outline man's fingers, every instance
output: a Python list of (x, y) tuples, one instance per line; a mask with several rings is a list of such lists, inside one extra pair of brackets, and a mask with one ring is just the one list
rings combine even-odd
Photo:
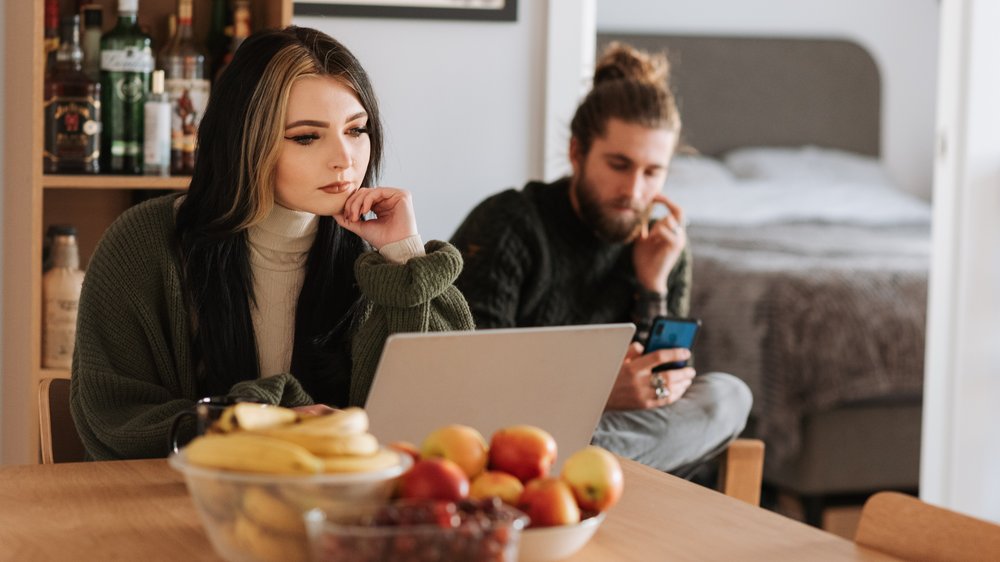
[(664, 363), (668, 363), (684, 361), (690, 358), (690, 350), (683, 348), (674, 348), (672, 349), (662, 349), (648, 353), (633, 361), (636, 367), (643, 368), (651, 368)]

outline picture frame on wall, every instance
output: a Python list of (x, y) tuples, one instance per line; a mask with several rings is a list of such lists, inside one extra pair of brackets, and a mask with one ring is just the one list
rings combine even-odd
[(373, 17), (380, 18), (461, 20), (503, 21), (514, 22), (517, 18), (517, 0), (350, 0), (346, 1), (334, 0), (295, 0), (293, 5), (295, 16)]

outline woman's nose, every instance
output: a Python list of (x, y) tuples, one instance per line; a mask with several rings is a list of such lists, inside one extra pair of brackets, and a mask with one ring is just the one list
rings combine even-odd
[(351, 168), (354, 162), (348, 146), (344, 141), (340, 140), (333, 143), (334, 145), (328, 160), (328, 167), (335, 170), (342, 170)]

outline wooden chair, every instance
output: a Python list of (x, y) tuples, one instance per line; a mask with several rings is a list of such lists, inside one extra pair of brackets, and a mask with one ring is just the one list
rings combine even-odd
[(870, 497), (864, 505), (855, 539), (856, 543), (899, 558), (917, 561), (995, 561), (1000, 559), (1000, 526), (946, 509), (928, 504), (914, 497), (896, 492), (880, 492)]
[(758, 507), (760, 501), (765, 447), (763, 441), (756, 439), (737, 439), (731, 443), (721, 458), (719, 477), (719, 489), (726, 495)]
[(40, 381), (38, 391), (41, 450), (42, 464), (66, 462), (79, 462), (85, 460), (85, 450), (76, 428), (70, 412), (70, 379), (48, 378)]

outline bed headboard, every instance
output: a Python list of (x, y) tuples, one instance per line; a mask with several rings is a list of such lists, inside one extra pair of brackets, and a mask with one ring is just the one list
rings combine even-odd
[(859, 45), (844, 40), (647, 35), (600, 33), (597, 38), (598, 57), (610, 41), (618, 40), (650, 52), (666, 52), (671, 64), (671, 86), (677, 98), (683, 123), (683, 139), (686, 144), (707, 155), (716, 155), (739, 146), (795, 146), (807, 144), (842, 149), (873, 156), (879, 156), (880, 138), (880, 80), (877, 66), (871, 56)]

